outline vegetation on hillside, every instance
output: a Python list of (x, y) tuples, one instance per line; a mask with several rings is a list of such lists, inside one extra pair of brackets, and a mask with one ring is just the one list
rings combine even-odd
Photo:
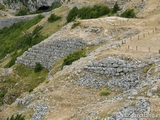
[(29, 10), (26, 8), (20, 8), (16, 14), (16, 16), (21, 16), (29, 14)]
[(110, 13), (111, 13), (112, 10), (108, 7), (103, 5), (95, 5), (92, 7), (88, 7), (90, 6), (84, 7), (83, 7), (80, 9), (79, 9), (76, 7), (73, 8), (69, 13), (67, 17), (67, 22), (70, 22), (75, 20), (76, 18), (77, 17), (82, 19), (86, 19), (97, 18), (101, 16), (106, 15)]
[[(102, 5), (94, 5), (93, 7), (87, 6), (83, 7), (79, 9), (77, 7), (73, 7), (70, 11), (67, 17), (67, 21), (68, 23), (74, 21), (76, 18), (87, 19), (97, 18), (102, 16), (107, 15), (111, 16), (112, 15), (116, 15), (119, 10), (121, 10), (121, 9), (118, 4), (117, 2), (116, 2), (113, 8), (114, 9), (110, 9), (108, 6)], [(136, 17), (135, 14), (134, 10), (132, 9), (128, 9), (123, 13), (121, 15), (122, 17), (131, 18)]]
[(5, 8), (5, 6), (4, 5), (0, 3), (0, 10), (4, 10)]
[(25, 120), (24, 116), (22, 114), (18, 114), (16, 115), (12, 115), (12, 116), (7, 118), (7, 120)]
[(134, 13), (134, 9), (126, 9), (121, 15), (121, 17), (130, 18), (135, 18), (136, 16), (135, 11)]
[(48, 17), (48, 22), (52, 22), (51, 23), (56, 21), (57, 20), (61, 19), (61, 17), (54, 14), (51, 14), (49, 18)]
[(79, 50), (75, 52), (68, 55), (67, 56), (64, 60), (62, 66), (62, 67), (66, 65), (71, 65), (72, 63), (73, 62), (81, 58), (82, 57), (86, 57), (86, 53), (82, 50)]
[(41, 35), (39, 31), (42, 29), (42, 26), (37, 26), (32, 33), (25, 33), (29, 28), (39, 22), (43, 17), (40, 15), (38, 15), (38, 16), (31, 20), (25, 22), (21, 22), (13, 24), (12, 26), (8, 28), (4, 28), (0, 30), (0, 40), (1, 38), (0, 45), (0, 51), (1, 51), (0, 55), (0, 59), (4, 58), (7, 54), (11, 54), (11, 58), (10, 62), (5, 66), (8, 67), (12, 67), (10, 66), (14, 65), (15, 61), (18, 56), (22, 55), (24, 51), (25, 51), (29, 48), (36, 44), (37, 44), (46, 38), (46, 37)]
[(0, 84), (1, 88), (0, 89), (0, 104), (1, 106), (4, 102), (3, 101), (5, 100), (5, 104), (6, 103), (9, 104), (13, 103), (16, 99), (17, 98), (22, 94), (20, 93), (27, 92), (32, 92), (35, 87), (36, 87), (46, 79), (48, 72), (48, 71), (44, 69), (40, 69), (42, 70), (38, 72), (33, 71), (35, 70), (33, 69), (20, 64), (15, 66), (14, 67), (13, 73), (5, 77), (1, 76), (0, 80), (1, 79), (3, 80)]

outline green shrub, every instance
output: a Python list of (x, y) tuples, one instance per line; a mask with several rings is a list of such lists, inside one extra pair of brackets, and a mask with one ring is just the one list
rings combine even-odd
[(1, 91), (0, 92), (0, 99), (2, 97), (3, 98), (7, 92), (8, 91), (3, 90)]
[(4, 10), (5, 8), (5, 6), (4, 5), (0, 3), (0, 10)]
[(31, 93), (33, 90), (33, 88), (30, 88), (28, 92)]
[[(33, 47), (32, 46), (37, 44), (43, 40), (44, 38), (45, 40), (45, 37), (41, 35), (40, 35), (39, 31), (44, 27), (40, 26), (37, 26), (33, 31), (32, 33), (26, 34), (18, 40), (17, 39), (16, 46), (16, 47), (14, 51), (15, 51), (14, 54), (11, 55), (12, 58), (11, 59), (7, 65), (4, 67), (8, 67), (7, 68), (12, 66), (14, 65), (16, 60), (18, 56), (22, 55), (24, 51), (25, 52), (29, 47)], [(17, 49), (20, 49), (23, 48), (21, 51), (22, 52), (17, 52)]]
[(116, 2), (113, 8), (112, 13), (117, 13), (117, 11), (121, 10), (117, 2)]
[(66, 59), (64, 59), (62, 66), (62, 67), (66, 65), (71, 65), (72, 63), (73, 62), (81, 58), (82, 57), (86, 57), (86, 55), (84, 51), (80, 50), (79, 50), (75, 52), (68, 55), (67, 55)]
[(79, 21), (74, 21), (74, 22), (71, 28), (72, 29), (81, 24)]
[(24, 116), (21, 114), (16, 114), (18, 115), (13, 115), (9, 118), (8, 116), (7, 120), (25, 120), (25, 116)]
[(67, 22), (70, 22), (75, 20), (77, 15), (78, 15), (78, 8), (77, 7), (73, 7), (71, 11), (69, 13), (67, 17)]
[(49, 18), (48, 17), (48, 22), (54, 22), (59, 19), (61, 19), (61, 17), (54, 14), (51, 14)]
[(121, 17), (130, 18), (135, 18), (136, 16), (135, 11), (134, 13), (134, 9), (126, 9), (121, 15)]
[(34, 69), (34, 72), (39, 72), (43, 69), (42, 65), (38, 62), (37, 62)]
[(20, 8), (17, 13), (16, 16), (20, 16), (27, 15), (29, 11), (28, 9), (24, 8)]
[(106, 15), (110, 13), (111, 13), (111, 9), (109, 7), (101, 5), (96, 5), (92, 7), (86, 6), (88, 7), (83, 7), (80, 9), (79, 9), (76, 7), (73, 8), (69, 13), (67, 17), (67, 22), (70, 22), (75, 20), (76, 18), (77, 17), (83, 19), (88, 19), (102, 17), (100, 16)]
[(112, 93), (108, 90), (106, 89), (104, 89), (100, 91), (99, 95), (102, 96), (106, 96)]

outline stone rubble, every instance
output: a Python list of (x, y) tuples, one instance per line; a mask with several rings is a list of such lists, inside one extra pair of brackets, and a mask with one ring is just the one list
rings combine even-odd
[(150, 110), (150, 103), (147, 99), (143, 98), (138, 98), (136, 102), (135, 106), (131, 104), (133, 103), (131, 102), (123, 107), (117, 112), (115, 113), (110, 117), (105, 119), (106, 120), (123, 120), (121, 119), (126, 120), (139, 120), (142, 118), (140, 117), (146, 114), (149, 114)]
[(34, 109), (34, 113), (31, 118), (31, 120), (41, 120), (47, 111), (48, 107), (49, 106), (44, 103), (38, 106), (38, 107)]

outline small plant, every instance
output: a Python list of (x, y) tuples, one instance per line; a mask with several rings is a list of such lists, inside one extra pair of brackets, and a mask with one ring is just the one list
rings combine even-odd
[(107, 89), (102, 89), (99, 94), (101, 96), (106, 96), (112, 93)]
[(51, 23), (56, 21), (57, 20), (61, 19), (61, 17), (54, 14), (51, 14), (49, 18), (48, 17), (48, 22), (50, 22)]
[(71, 28), (72, 29), (80, 25), (81, 23), (78, 21), (74, 21), (74, 22)]
[(5, 8), (5, 6), (4, 5), (0, 3), (0, 10), (4, 10)]
[(81, 58), (82, 57), (86, 57), (86, 55), (84, 51), (80, 50), (79, 50), (75, 52), (70, 54), (65, 58), (67, 59), (64, 59), (62, 66), (62, 67), (66, 65), (71, 65), (72, 63), (73, 62)]
[(130, 18), (135, 18), (136, 16), (135, 11), (134, 13), (134, 9), (126, 9), (121, 15), (121, 17)]
[(37, 62), (34, 69), (34, 72), (39, 72), (43, 69), (42, 65), (38, 62)]
[(33, 90), (33, 88), (30, 88), (28, 92), (31, 93)]
[(4, 95), (8, 92), (3, 90), (0, 92), (0, 98), (6, 96)]
[(7, 120), (25, 120), (25, 116), (24, 116), (21, 114), (16, 114), (18, 115), (13, 115), (9, 118), (8, 116)]
[(16, 15), (16, 16), (20, 16), (27, 15), (29, 11), (28, 9), (24, 8), (20, 8), (17, 14)]

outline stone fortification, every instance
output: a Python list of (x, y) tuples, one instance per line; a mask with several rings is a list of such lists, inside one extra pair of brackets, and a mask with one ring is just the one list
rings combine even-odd
[(55, 61), (67, 55), (68, 54), (73, 52), (81, 48), (85, 45), (85, 41), (79, 38), (72, 38), (68, 39), (64, 39), (64, 40), (59, 39), (52, 41), (44, 41), (36, 45), (31, 48), (28, 49), (22, 56), (18, 57), (16, 63), (21, 63), (25, 65), (30, 67), (34, 67), (37, 62), (40, 62), (44, 68), (48, 69), (49, 70), (51, 68)]
[[(35, 15), (30, 15), (17, 17), (7, 18), (0, 19), (0, 29), (4, 28), (5, 27), (9, 27), (15, 23), (23, 21), (27, 21), (32, 19), (37, 16), (37, 14)], [(45, 17), (50, 14), (52, 13), (49, 12), (44, 13), (40, 14)]]

